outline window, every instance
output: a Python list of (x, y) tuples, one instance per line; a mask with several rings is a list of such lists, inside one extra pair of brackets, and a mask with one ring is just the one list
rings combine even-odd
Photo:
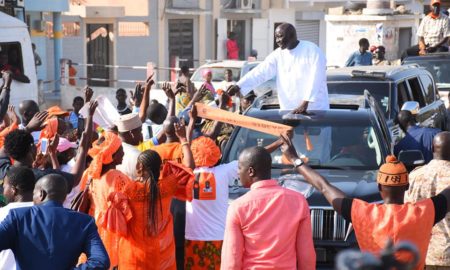
[(422, 91), (421, 85), (418, 78), (412, 78), (408, 80), (408, 81), (411, 91), (413, 98), (413, 100), (419, 102), (420, 108), (424, 107), (426, 105), (423, 92)]
[(436, 96), (434, 87), (432, 79), (427, 75), (420, 75), (420, 77), (425, 94), (426, 103), (429, 104), (433, 103), (435, 99), (435, 95)]
[(119, 36), (129, 37), (148, 36), (149, 34), (149, 27), (148, 23), (142, 22), (119, 22)]
[[(64, 37), (75, 37), (80, 36), (80, 23), (78, 22), (63, 22), (63, 33)], [(46, 33), (48, 38), (53, 38), (53, 23), (51, 22), (46, 22)]]
[(21, 46), (19, 42), (9, 42), (5, 43), (0, 43), (0, 71), (4, 70), (8, 70), (15, 74), (23, 74), (24, 72), (22, 57), (22, 51)]
[(405, 82), (402, 82), (397, 85), (398, 93), (398, 102), (399, 110), (403, 105), (404, 103), (410, 100), (407, 87)]

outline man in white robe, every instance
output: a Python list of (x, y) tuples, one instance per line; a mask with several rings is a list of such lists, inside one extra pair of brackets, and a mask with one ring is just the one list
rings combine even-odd
[(235, 86), (231, 86), (227, 89), (230, 95), (240, 92), (243, 96), (259, 85), (276, 76), (276, 80), (278, 97), (281, 110), (292, 110), (292, 113), (297, 114), (306, 113), (306, 109), (313, 110), (325, 110), (329, 109), (328, 91), (326, 81), (326, 60), (322, 51), (314, 43), (307, 41), (301, 41), (297, 40), (296, 30), (291, 24), (283, 23), (275, 30), (275, 37), (278, 48), (267, 56), (265, 60), (239, 80)]

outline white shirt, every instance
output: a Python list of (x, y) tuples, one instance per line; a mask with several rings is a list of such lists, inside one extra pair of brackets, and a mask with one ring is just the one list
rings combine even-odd
[(241, 89), (241, 95), (245, 95), (256, 87), (276, 76), (276, 82), (280, 109), (288, 110), (292, 110), (300, 106), (302, 101), (309, 101), (308, 110), (325, 110), (329, 109), (329, 105), (326, 72), (326, 60), (322, 51), (312, 42), (302, 40), (295, 48), (291, 50), (278, 48), (266, 57), (264, 61), (258, 65), (236, 83)]
[[(0, 269), (16, 270), (16, 264), (14, 255), (12, 251), (8, 249), (0, 252)], [(15, 203), (10, 203), (4, 207), (0, 209), (0, 223), (6, 218), (9, 213), (9, 210), (12, 209), (24, 207), (29, 207), (33, 206), (33, 202), (13, 202)]]
[(216, 200), (198, 200), (194, 199), (190, 202), (186, 202), (186, 219), (185, 238), (189, 240), (204, 241), (218, 241), (223, 240), (225, 230), (226, 216), (228, 208), (228, 188), (229, 182), (232, 182), (238, 178), (238, 161), (232, 161), (232, 162), (211, 168), (203, 167), (194, 169), (194, 173), (205, 172), (213, 173), (216, 181)]
[(136, 167), (138, 156), (140, 155), (140, 151), (134, 146), (123, 142), (122, 143), (124, 154), (122, 164), (116, 166), (116, 169), (119, 170), (125, 174), (132, 179), (136, 179)]

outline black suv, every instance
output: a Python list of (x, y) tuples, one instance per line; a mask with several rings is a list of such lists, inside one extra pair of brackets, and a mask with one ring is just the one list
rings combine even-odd
[(393, 121), (405, 102), (412, 101), (417, 102), (420, 109), (417, 118), (418, 122), (423, 126), (445, 129), (446, 125), (446, 110), (443, 101), (439, 99), (439, 95), (436, 89), (433, 77), (425, 68), (410, 65), (408, 66), (360, 66), (356, 67), (332, 69), (327, 71), (328, 90), (331, 103), (356, 104), (354, 103), (364, 104), (364, 90), (368, 90), (378, 102), (388, 121), (388, 125), (396, 136), (399, 128), (393, 124)]
[(406, 65), (415, 64), (423, 67), (432, 74), (434, 78), (441, 97), (444, 101), (447, 100), (448, 93), (450, 92), (450, 53), (435, 53), (429, 54), (422, 56), (418, 56), (408, 57), (404, 59), (402, 65)]
[[(368, 97), (364, 108), (353, 105), (341, 105), (326, 111), (310, 111), (311, 115), (293, 115), (286, 111), (280, 111), (277, 98), (270, 96), (260, 98), (244, 113), (249, 116), (289, 125), (294, 127), (294, 143), (298, 152), (305, 154), (309, 160), (308, 164), (349, 196), (362, 199), (371, 202), (377, 202), (381, 201), (376, 182), (376, 172), (390, 152), (391, 137), (383, 114), (372, 97)], [(298, 191), (304, 194), (310, 206), (312, 229), (317, 258), (318, 267), (325, 269), (332, 269), (335, 256), (340, 250), (358, 246), (351, 225), (333, 210), (321, 193), (305, 182), (302, 177), (294, 172), (292, 165), (283, 164), (281, 151), (277, 149), (272, 155), (272, 176), (279, 180), (280, 184)], [(264, 146), (276, 141), (277, 137), (252, 130), (237, 127), (233, 132), (223, 152), (222, 162), (227, 163), (237, 159), (241, 151), (246, 148), (258, 145)], [(239, 186), (239, 181), (235, 179), (235, 184), (230, 187), (230, 201), (244, 194), (247, 190)], [(306, 145), (306, 135), (310, 140), (313, 146), (308, 151)]]

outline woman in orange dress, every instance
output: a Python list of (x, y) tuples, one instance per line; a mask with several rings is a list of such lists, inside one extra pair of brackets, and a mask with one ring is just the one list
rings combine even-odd
[(125, 174), (115, 169), (117, 165), (122, 163), (122, 159), (124, 154), (120, 138), (115, 134), (111, 132), (106, 132), (98, 140), (93, 143), (93, 148), (89, 149), (89, 154), (93, 159), (89, 167), (85, 173), (81, 182), (81, 190), (89, 183), (89, 193), (90, 205), (89, 214), (95, 218), (99, 234), (104, 244), (110, 258), (112, 268), (118, 265), (118, 259), (119, 241), (122, 234), (112, 229), (111, 218), (106, 213), (111, 202), (110, 194), (116, 192), (120, 192), (127, 183), (131, 181)]
[[(111, 205), (124, 215), (118, 220), (127, 221), (126, 227), (119, 231), (127, 231), (126, 236), (121, 238), (120, 245), (119, 270), (176, 269), (175, 250), (175, 245), (173, 231), (173, 220), (170, 211), (170, 205), (173, 197), (182, 200), (192, 200), (192, 190), (194, 179), (192, 170), (172, 161), (168, 161), (164, 165), (157, 151), (147, 150), (140, 154), (136, 167), (137, 179), (126, 184), (122, 192), (128, 200), (115, 200), (120, 203)], [(185, 140), (185, 133), (182, 139), (183, 160), (193, 165), (193, 159), (189, 144)], [(132, 217), (128, 219), (128, 212), (123, 209), (131, 209)], [(177, 130), (185, 128), (177, 126)], [(116, 193), (115, 197), (122, 197)]]

